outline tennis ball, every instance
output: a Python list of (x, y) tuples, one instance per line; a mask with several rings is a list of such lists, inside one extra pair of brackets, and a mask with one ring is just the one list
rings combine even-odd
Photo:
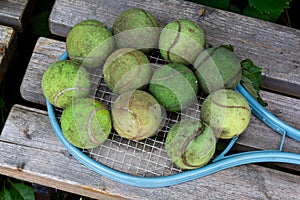
[(241, 80), (242, 73), (240, 61), (236, 55), (232, 51), (227, 49), (223, 47), (212, 47), (202, 52), (197, 58), (194, 64), (196, 71), (195, 73), (199, 82), (201, 88), (206, 94), (210, 94), (210, 93), (223, 88), (234, 89)]
[(142, 52), (138, 50), (130, 48), (121, 48), (112, 53), (107, 59), (104, 65), (103, 72), (104, 76), (104, 80), (108, 88), (115, 93), (120, 94), (125, 92), (131, 90), (142, 88), (148, 84), (152, 74), (150, 63), (146, 55)]
[(178, 122), (173, 125), (168, 133), (165, 144), (166, 150), (168, 155), (171, 159), (179, 168), (186, 169), (193, 169), (201, 167), (208, 163), (211, 159), (214, 154), (216, 147), (216, 139), (213, 131), (207, 124), (197, 120), (193, 119), (185, 119)]
[(197, 23), (193, 21), (185, 19), (180, 19), (178, 20), (172, 21), (165, 26), (162, 31), (160, 35), (159, 42), (159, 47), (161, 55), (164, 59), (174, 63), (178, 63), (186, 65), (190, 65), (193, 64), (196, 57), (200, 54), (204, 47), (205, 43), (205, 35), (203, 31)]
[(44, 95), (49, 101), (51, 103), (55, 106), (60, 108), (64, 108), (68, 106), (72, 101), (73, 97), (84, 97), (88, 95), (90, 88), (91, 84), (88, 73), (84, 68), (79, 66), (78, 64), (73, 61), (67, 60), (58, 61), (50, 65), (44, 73), (42, 79), (42, 90)]
[(107, 29), (106, 25), (96, 20), (88, 19), (80, 22), (74, 25), (72, 29), (68, 33), (66, 39), (66, 47), (68, 54), (69, 58), (78, 62), (85, 67), (89, 68), (93, 68), (101, 66), (104, 62), (113, 49), (114, 45), (114, 40), (111, 32)]
[(180, 64), (171, 63), (166, 65), (162, 66), (155, 71), (150, 81), (149, 87), (149, 91), (166, 110), (171, 112), (180, 111), (186, 108), (193, 103), (197, 101), (198, 85), (196, 77), (192, 71), (187, 66)]
[(93, 148), (100, 145), (102, 143), (107, 139), (111, 131), (112, 125), (110, 113), (107, 109), (105, 105), (99, 101), (95, 99), (89, 98), (79, 98), (74, 100), (72, 104), (65, 109), (63, 111), (61, 118), (61, 126), (63, 134), (68, 141), (75, 146), (81, 148)]
[(123, 137), (128, 139), (135, 140), (141, 140), (149, 137), (155, 134), (159, 128), (162, 121), (162, 112), (161, 107), (154, 97), (144, 91), (138, 90), (128, 91), (120, 95), (112, 105), (112, 110), (113, 126), (117, 133)]
[(113, 27), (113, 32), (116, 44), (117, 44), (118, 48), (133, 48), (138, 49), (146, 53), (150, 52), (152, 49), (157, 47), (160, 31), (158, 22), (156, 18), (149, 12), (143, 9), (135, 8), (129, 8), (118, 15), (114, 22)]
[(222, 89), (214, 92), (209, 95), (204, 101), (201, 108), (200, 117), (203, 121), (210, 125), (214, 130), (216, 134), (216, 137), (219, 137), (223, 139), (229, 139), (239, 135), (246, 129), (250, 121), (251, 113), (250, 107), (246, 99), (239, 93), (233, 90), (229, 89)]

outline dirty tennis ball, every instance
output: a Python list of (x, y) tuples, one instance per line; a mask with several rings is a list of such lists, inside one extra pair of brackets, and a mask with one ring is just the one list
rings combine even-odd
[(168, 155), (177, 167), (184, 169), (193, 169), (201, 167), (207, 164), (211, 159), (214, 154), (216, 147), (216, 139), (213, 130), (206, 123), (193, 119), (185, 119), (178, 122), (173, 125), (168, 133), (165, 144), (166, 150)]
[(223, 47), (213, 47), (205, 50), (199, 55), (195, 61), (194, 66), (196, 69), (195, 73), (199, 82), (200, 87), (204, 93), (209, 94), (213, 92), (222, 88), (234, 89), (241, 80), (242, 72), (240, 61), (233, 51)]
[(205, 35), (203, 31), (199, 25), (195, 22), (191, 20), (183, 19), (175, 20), (169, 23), (162, 29), (159, 40), (159, 46), (160, 52), (163, 58), (169, 62), (178, 63), (186, 65), (190, 65), (193, 64), (196, 57), (200, 54), (204, 47), (205, 43)]
[(111, 32), (107, 28), (105, 24), (96, 20), (90, 19), (80, 21), (80, 22), (74, 25), (72, 29), (68, 33), (66, 39), (66, 49), (68, 53), (69, 58), (76, 61), (81, 64), (85, 67), (89, 68), (93, 68), (101, 66), (104, 62), (113, 49), (114, 45), (114, 40)]
[(151, 136), (155, 134), (158, 130), (162, 122), (163, 112), (160, 105), (153, 96), (146, 92), (141, 90), (135, 90), (131, 91), (128, 91), (120, 95), (115, 101), (112, 106), (112, 112), (113, 126), (117, 133), (123, 137), (132, 140), (142, 140)]
[(150, 12), (143, 9), (137, 8), (129, 8), (118, 15), (114, 22), (113, 27), (113, 32), (116, 44), (120, 48), (133, 48), (138, 49), (146, 53), (150, 52), (152, 49), (157, 47), (157, 45), (160, 33), (158, 21)]
[(72, 101), (73, 97), (83, 97), (87, 96), (90, 90), (91, 82), (90, 83), (88, 72), (82, 67), (73, 61), (67, 60), (57, 61), (49, 66), (44, 73), (42, 79), (42, 90), (44, 95), (49, 102), (55, 106), (60, 108), (64, 108), (68, 106)]
[(154, 72), (149, 85), (149, 91), (166, 110), (171, 112), (180, 111), (186, 108), (192, 104), (192, 103), (197, 101), (198, 85), (197, 79), (192, 70), (186, 66), (181, 64), (170, 63), (162, 66), (155, 71)]
[(202, 120), (211, 126), (214, 130), (217, 137), (224, 139), (229, 139), (239, 135), (246, 129), (250, 121), (251, 113), (250, 107), (247, 101), (241, 94), (234, 90), (228, 89), (222, 89), (214, 92), (207, 96), (202, 105), (200, 115), (201, 120)]
[(62, 131), (64, 136), (70, 143), (79, 148), (93, 148), (103, 143), (108, 137), (111, 131), (112, 127), (112, 122), (109, 110), (106, 107), (103, 103), (95, 99), (89, 98), (78, 98), (73, 101), (65, 110), (64, 108), (61, 118), (61, 125)]
[(104, 65), (103, 72), (104, 76), (104, 80), (108, 88), (115, 93), (120, 94), (130, 90), (138, 89), (143, 88), (148, 84), (151, 77), (152, 73), (149, 60), (146, 55), (142, 52), (138, 50), (131, 48), (122, 48), (113, 52), (107, 59)]

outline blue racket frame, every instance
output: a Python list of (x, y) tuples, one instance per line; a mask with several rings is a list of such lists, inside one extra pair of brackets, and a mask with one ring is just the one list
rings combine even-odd
[[(121, 183), (133, 186), (151, 188), (164, 187), (178, 184), (193, 180), (229, 168), (250, 163), (269, 162), (279, 162), (296, 164), (300, 165), (300, 155), (295, 153), (285, 152), (282, 151), (282, 147), (286, 136), (290, 137), (300, 142), (300, 130), (297, 129), (287, 124), (276, 117), (262, 106), (245, 90), (243, 86), (239, 84), (236, 89), (239, 92), (246, 98), (249, 103), (252, 112), (255, 116), (266, 124), (275, 131), (283, 135), (279, 150), (259, 150), (248, 152), (244, 152), (225, 156), (236, 142), (238, 137), (233, 138), (223, 152), (210, 163), (203, 167), (196, 169), (182, 172), (177, 174), (158, 177), (144, 177), (136, 176), (112, 169), (94, 160), (85, 154), (79, 149), (68, 142), (64, 136), (56, 116), (53, 105), (46, 99), (46, 103), (48, 111), (48, 115), (53, 129), (56, 135), (65, 147), (77, 160), (90, 169), (106, 177)], [(66, 60), (68, 56), (66, 51), (58, 60)]]

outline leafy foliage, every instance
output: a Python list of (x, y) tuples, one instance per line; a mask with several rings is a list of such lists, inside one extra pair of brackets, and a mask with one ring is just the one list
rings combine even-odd
[(32, 28), (34, 33), (40, 36), (49, 37), (51, 33), (49, 29), (48, 24), (49, 11), (44, 11), (46, 12), (41, 12), (41, 13), (37, 15), (32, 17), (31, 20)]
[[(276, 21), (284, 10), (284, 9), (289, 8), (289, 5), (292, 0), (275, 0), (277, 1), (271, 0), (248, 0), (249, 4), (249, 7), (247, 8), (248, 12), (244, 13), (245, 14), (253, 14), (252, 16), (270, 21), (274, 22), (275, 21)], [(254, 10), (256, 12), (249, 12), (249, 9), (250, 10)]]
[(263, 100), (260, 96), (259, 92), (260, 90), (260, 86), (262, 83), (262, 74), (261, 76), (262, 68), (260, 67), (255, 65), (252, 60), (248, 59), (241, 61), (242, 71), (242, 78), (241, 82), (242, 84), (251, 95), (252, 96), (262, 105), (267, 107), (267, 103), (263, 101)]
[(2, 178), (2, 181), (0, 178), (0, 181), (4, 183), (1, 187), (0, 190), (0, 200), (34, 200), (34, 192), (32, 187), (25, 183), (25, 182), (10, 178), (6, 177), (7, 178)]
[(243, 14), (252, 17), (262, 19), (268, 21), (274, 22), (278, 19), (285, 9), (289, 8), (289, 6), (292, 1), (293, 0), (275, 0), (277, 1), (271, 0), (245, 0), (241, 1), (233, 0), (188, 0), (193, 2), (202, 4), (207, 6), (230, 11), (237, 13)]
[(229, 4), (230, 0), (194, 0), (194, 2), (198, 3), (212, 7), (226, 10), (229, 6)]

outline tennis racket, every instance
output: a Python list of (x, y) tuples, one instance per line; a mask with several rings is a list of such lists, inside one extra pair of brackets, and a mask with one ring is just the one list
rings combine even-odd
[[(230, 150), (238, 139), (238, 137), (233, 138), (223, 152), (206, 165), (200, 168), (192, 170), (183, 170), (178, 168), (167, 155), (164, 145), (165, 138), (172, 125), (177, 122), (183, 117), (196, 118), (199, 114), (201, 105), (205, 98), (204, 96), (198, 96), (198, 102), (190, 108), (187, 117), (185, 113), (168, 113), (165, 119), (164, 127), (154, 136), (141, 141), (128, 140), (119, 136), (116, 132), (112, 131), (108, 139), (98, 147), (91, 149), (80, 149), (74, 146), (67, 141), (62, 132), (59, 121), (62, 110), (57, 109), (46, 99), (48, 113), (52, 127), (56, 135), (68, 151), (79, 161), (87, 167), (96, 172), (106, 177), (119, 182), (133, 186), (153, 188), (169, 186), (182, 183), (215, 173), (221, 170), (245, 164), (264, 162), (279, 162), (296, 164), (300, 165), (300, 155), (295, 153), (285, 152), (282, 151), (284, 140), (288, 136), (300, 142), (300, 131), (280, 120), (262, 106), (239, 84), (236, 89), (239, 92), (248, 100), (252, 113), (258, 118), (274, 130), (282, 135), (282, 141), (279, 149), (275, 150), (259, 150), (226, 155)], [(92, 87), (96, 92), (94, 98), (99, 100), (105, 104), (110, 108), (112, 103), (112, 99), (116, 99), (116, 94), (112, 93), (105, 85), (102, 75), (101, 69), (96, 69), (99, 70), (89, 74), (92, 82)], [(159, 51), (155, 52), (148, 56), (150, 61), (154, 65), (161, 65), (167, 63), (160, 57)], [(58, 60), (65, 60), (69, 58), (66, 51)]]

